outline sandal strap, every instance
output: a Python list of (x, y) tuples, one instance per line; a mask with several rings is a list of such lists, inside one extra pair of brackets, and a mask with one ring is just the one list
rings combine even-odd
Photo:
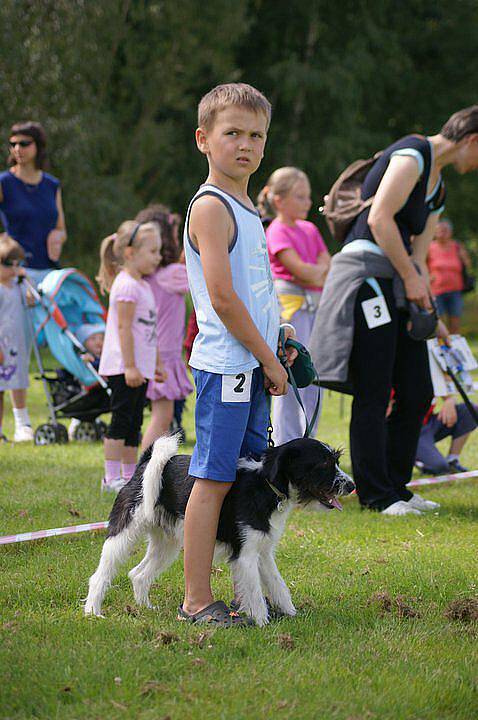
[(251, 618), (246, 618), (242, 617), (236, 612), (230, 608), (222, 601), (218, 600), (196, 613), (190, 615), (185, 612), (180, 605), (178, 612), (178, 619), (183, 620), (187, 620), (193, 623), (209, 623), (215, 625), (227, 627), (234, 625), (249, 625), (254, 624)]

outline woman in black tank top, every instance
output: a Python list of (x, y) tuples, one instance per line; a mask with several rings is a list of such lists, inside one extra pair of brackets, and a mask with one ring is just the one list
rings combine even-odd
[[(405, 487), (411, 478), (420, 428), (433, 394), (429, 371), (426, 343), (412, 340), (406, 330), (407, 315), (397, 309), (391, 279), (378, 278), (365, 280), (358, 292), (355, 305), (353, 346), (349, 366), (354, 389), (350, 435), (353, 472), (360, 501), (363, 506), (398, 515), (434, 509), (438, 506), (413, 494)], [(444, 202), (445, 190), (440, 171), (450, 164), (461, 174), (478, 169), (478, 105), (455, 113), (437, 135), (429, 137), (409, 135), (389, 146), (370, 170), (362, 186), (363, 199), (374, 197), (373, 204), (358, 216), (346, 239), (345, 252), (362, 251), (380, 253), (386, 255), (403, 281), (407, 299), (424, 308), (430, 308), (430, 292), (426, 267), (426, 255)], [(377, 299), (378, 289), (389, 312), (389, 321), (377, 326), (367, 318), (364, 303), (371, 298)], [(385, 417), (393, 386), (395, 393), (394, 409), (386, 422)]]

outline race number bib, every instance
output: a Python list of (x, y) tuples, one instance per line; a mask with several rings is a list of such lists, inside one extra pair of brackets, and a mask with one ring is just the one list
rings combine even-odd
[(242, 372), (235, 375), (222, 375), (222, 393), (221, 398), (222, 402), (249, 402), (251, 393), (252, 371)]
[(386, 302), (385, 297), (381, 295), (369, 299), (361, 303), (362, 308), (368, 328), (371, 329), (390, 323), (391, 319), (389, 311)]

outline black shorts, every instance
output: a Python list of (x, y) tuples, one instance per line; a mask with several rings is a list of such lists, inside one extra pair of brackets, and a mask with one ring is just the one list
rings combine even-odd
[(112, 390), (110, 401), (111, 405), (111, 422), (105, 435), (107, 439), (124, 440), (126, 446), (136, 447), (140, 445), (141, 430), (148, 383), (146, 382), (137, 387), (130, 387), (126, 384), (124, 374), (107, 377), (108, 387)]

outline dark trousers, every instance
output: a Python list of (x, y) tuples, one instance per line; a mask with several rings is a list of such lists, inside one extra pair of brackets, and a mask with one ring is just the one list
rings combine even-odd
[[(378, 279), (391, 316), (391, 322), (373, 329), (368, 328), (361, 305), (363, 301), (375, 296), (374, 291), (365, 282), (359, 290), (355, 307), (354, 320), (355, 324), (353, 348), (350, 361), (350, 368), (354, 389), (350, 430), (350, 444), (353, 473), (361, 505), (380, 510), (397, 501), (411, 499), (412, 493), (405, 487), (411, 477), (422, 421), (433, 397), (426, 343), (412, 340), (406, 332), (406, 315), (396, 309), (391, 280)], [(386, 413), (391, 394), (392, 386), (395, 390), (394, 410), (386, 421)]]
[(121, 374), (107, 377), (108, 385), (112, 392), (111, 397), (111, 422), (106, 433), (105, 438), (117, 440), (124, 440), (126, 446), (139, 447), (147, 387), (147, 381), (138, 387), (129, 387), (125, 381), (125, 376)]

